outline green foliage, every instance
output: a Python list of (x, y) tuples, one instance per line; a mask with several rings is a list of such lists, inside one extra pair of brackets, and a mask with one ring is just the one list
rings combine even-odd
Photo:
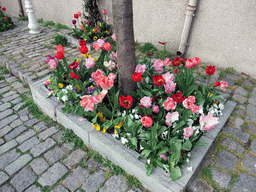
[(0, 32), (9, 30), (10, 29), (14, 28), (14, 23), (12, 21), (11, 17), (9, 17), (5, 15), (3, 10), (1, 8), (0, 10)]
[(26, 16), (18, 18), (19, 21), (28, 21), (28, 16)]
[(57, 23), (54, 27), (58, 29), (68, 29), (70, 28), (66, 25), (59, 23)]
[(0, 76), (0, 80), (4, 80), (5, 79), (4, 76)]
[(90, 20), (92, 22), (92, 26), (96, 26), (97, 25), (97, 21), (100, 21), (99, 16), (100, 18), (100, 14), (98, 8), (97, 0), (84, 0), (84, 5), (83, 3), (84, 9), (83, 17), (87, 20)]
[(142, 183), (135, 177), (131, 175), (126, 175), (126, 177), (127, 185), (131, 188), (138, 187), (142, 187)]
[(52, 21), (48, 21), (44, 22), (43, 26), (46, 27), (50, 26), (54, 26), (56, 24)]
[(69, 45), (68, 41), (66, 37), (58, 34), (56, 34), (54, 38), (54, 40), (53, 44), (58, 45), (66, 46)]
[(156, 50), (156, 49), (152, 43), (149, 42), (145, 43), (145, 44), (141, 46), (141, 51), (145, 53), (151, 52), (155, 52)]
[(71, 129), (66, 129), (64, 133), (62, 135), (64, 142), (68, 142), (74, 147), (79, 147), (79, 148), (83, 147), (84, 144), (81, 138), (80, 138), (76, 135), (74, 133)]
[(43, 18), (39, 18), (41, 19), (38, 19), (38, 23), (43, 23)]
[(9, 74), (9, 73), (8, 69), (4, 66), (2, 70), (2, 73), (5, 74)]
[(158, 58), (159, 59), (164, 60), (168, 57), (171, 57), (176, 55), (172, 53), (165, 50), (158, 50), (160, 51), (155, 51), (154, 53), (154, 57)]
[(235, 74), (235, 72), (236, 72), (234, 68), (230, 67), (226, 68), (226, 69), (221, 71), (219, 75), (222, 79), (223, 78), (228, 74)]
[(203, 175), (209, 178), (210, 179), (212, 179), (212, 171), (211, 167), (206, 167), (206, 168), (201, 170), (202, 175)]

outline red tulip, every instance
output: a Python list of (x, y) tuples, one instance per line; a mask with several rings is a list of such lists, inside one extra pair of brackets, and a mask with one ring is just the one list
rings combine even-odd
[(5, 20), (8, 20), (8, 17), (5, 17)]
[(87, 44), (87, 43), (83, 38), (80, 42), (79, 40), (79, 45), (82, 46)]
[(78, 14), (74, 14), (74, 18), (77, 19), (79, 18)]
[(64, 56), (65, 51), (64, 53), (64, 49), (62, 45), (57, 45), (56, 48), (57, 52), (59, 52), (63, 54)]
[(137, 72), (133, 72), (135, 73), (130, 77), (136, 82), (137, 82), (141, 81), (142, 77), (142, 73)]
[(220, 86), (222, 84), (219, 82), (215, 82), (214, 84), (215, 88), (216, 86)]
[(60, 60), (64, 58), (64, 54), (60, 53), (62, 52), (57, 52), (55, 56), (55, 58), (59, 59)]
[(153, 81), (156, 86), (160, 86), (164, 84), (165, 82), (164, 77), (163, 79), (162, 75), (154, 75), (153, 77)]
[(215, 67), (213, 66), (207, 66), (206, 71), (207, 74), (209, 75), (213, 75), (215, 72)]
[(83, 46), (79, 47), (79, 49), (82, 54), (86, 54), (88, 51), (88, 49), (86, 45), (81, 45)]
[(166, 45), (165, 44), (164, 42), (159, 42), (161, 41), (157, 42), (162, 45)]
[(126, 108), (130, 108), (133, 100), (134, 99), (130, 96), (124, 97), (126, 96), (121, 95), (119, 98), (119, 102), (120, 106)]
[(74, 72), (70, 72), (70, 75), (72, 79), (75, 78), (76, 78), (76, 74)]
[(4, 7), (1, 9), (4, 11), (6, 11), (6, 8)]

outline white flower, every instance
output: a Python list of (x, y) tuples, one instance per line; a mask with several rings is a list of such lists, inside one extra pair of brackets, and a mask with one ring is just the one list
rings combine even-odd
[(190, 151), (187, 155), (189, 158), (191, 155)]
[(126, 138), (122, 137), (121, 136), (121, 140), (122, 144), (124, 144), (128, 142), (128, 140)]
[(130, 133), (126, 133), (127, 137), (128, 136), (132, 135)]
[(165, 139), (166, 139), (168, 132), (169, 131), (166, 131), (162, 133), (162, 138)]
[(186, 158), (186, 162), (189, 162), (191, 160), (188, 158)]
[(126, 114), (126, 111), (123, 111), (122, 117), (123, 116), (127, 115)]
[(188, 119), (187, 122), (188, 126), (191, 127), (191, 125), (192, 125), (194, 121), (192, 119)]
[(139, 119), (140, 118), (138, 114), (134, 114), (134, 118), (137, 119)]
[(133, 119), (134, 119), (134, 117), (131, 113), (130, 115), (130, 118)]
[(140, 150), (143, 150), (144, 149), (140, 144)]
[(147, 163), (150, 164), (150, 159), (149, 160), (148, 158)]
[(111, 135), (114, 137), (115, 138), (119, 138), (118, 134), (115, 133)]
[(166, 171), (169, 173), (169, 166), (165, 164), (163, 164), (163, 167), (165, 170)]
[(67, 88), (65, 89), (69, 90), (73, 90), (73, 86), (71, 85), (69, 85), (65, 87)]
[(63, 91), (66, 95), (68, 92), (66, 89), (62, 89), (62, 93)]
[(199, 114), (203, 114), (203, 105), (200, 105)]
[(222, 110), (224, 109), (224, 106), (221, 102), (219, 105), (219, 109)]
[(189, 171), (192, 171), (192, 165), (191, 167), (187, 167), (188, 172)]
[(149, 79), (148, 75), (145, 79), (146, 83), (150, 82), (149, 81)]
[(64, 102), (68, 100), (66, 99), (68, 99), (66, 95), (65, 94), (62, 98), (62, 102), (63, 100)]

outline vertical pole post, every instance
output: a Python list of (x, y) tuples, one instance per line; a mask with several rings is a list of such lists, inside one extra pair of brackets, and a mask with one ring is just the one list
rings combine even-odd
[(28, 23), (29, 21), (28, 27), (30, 30), (29, 34), (37, 34), (41, 32), (39, 29), (39, 24), (36, 17), (35, 12), (33, 8), (34, 7), (31, 0), (25, 0), (25, 6), (28, 17)]

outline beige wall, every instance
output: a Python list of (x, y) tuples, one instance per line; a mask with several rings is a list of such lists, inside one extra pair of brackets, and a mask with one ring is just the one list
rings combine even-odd
[[(256, 54), (256, 20), (255, 16), (256, 4), (256, 0), (224, 0), (220, 1), (212, 0), (199, 0), (190, 35), (188, 45), (185, 56), (189, 58), (197, 56), (205, 63), (222, 67), (232, 67), (241, 72), (244, 72), (256, 78), (256, 64), (255, 60)], [(158, 41), (167, 42), (167, 49), (175, 54), (178, 49), (184, 22), (188, 0), (133, 0), (134, 13), (134, 24), (135, 40), (142, 42), (151, 42), (160, 49)], [(83, 0), (32, 0), (35, 7), (37, 18), (43, 18), (45, 21), (50, 20), (72, 26), (71, 21), (75, 12), (83, 10), (82, 6)], [(7, 13), (13, 15), (18, 16), (19, 11), (18, 0), (0, 0), (0, 5), (7, 7)], [(111, 0), (98, 0), (100, 10), (107, 9), (109, 15), (112, 19), (112, 7)], [(22, 0), (24, 5), (25, 0)]]

